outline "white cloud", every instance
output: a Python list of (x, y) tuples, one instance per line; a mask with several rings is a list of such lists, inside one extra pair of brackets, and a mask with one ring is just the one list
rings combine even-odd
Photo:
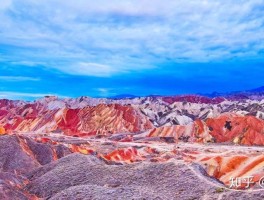
[(90, 96), (99, 97), (103, 97), (101, 98), (109, 97), (113, 97), (118, 95), (121, 90), (122, 92), (122, 94), (132, 94), (129, 92), (131, 92), (136, 88), (132, 87), (125, 87), (122, 85), (120, 85), (116, 87), (106, 87), (92, 88), (92, 95)]
[(73, 65), (66, 67), (56, 67), (58, 68), (62, 71), (65, 71), (66, 73), (78, 75), (84, 75), (91, 76), (104, 77), (109, 76), (114, 73), (116, 72), (115, 68), (110, 66), (101, 64), (85, 62), (80, 62)]
[(208, 62), (234, 58), (243, 59), (264, 57), (258, 53), (264, 48), (264, 29), (263, 0), (199, 0), (180, 0), (174, 1), (150, 0), (111, 0), (89, 1), (85, 0), (73, 1), (58, 0), (55, 2), (51, 0), (41, 0), (37, 1), (29, 0), (15, 0), (11, 2), (5, 0), (5, 5), (0, 10), (0, 44), (15, 46), (15, 54), (4, 54), (5, 59), (14, 60), (24, 59), (29, 60), (37, 60), (47, 67), (57, 69), (65, 73), (93, 76), (107, 76), (155, 68), (159, 64), (169, 60), (175, 62)]
[(41, 79), (32, 77), (16, 76), (0, 76), (0, 81), (12, 81), (16, 82), (21, 81), (38, 81)]
[(94, 90), (98, 92), (97, 96), (102, 97), (108, 97), (116, 95), (117, 94), (113, 91), (116, 89), (112, 88), (97, 88)]
[(15, 61), (9, 62), (13, 65), (20, 65), (29, 67), (33, 67), (37, 65), (42, 65), (46, 63), (39, 62), (29, 61), (21, 60), (19, 61)]

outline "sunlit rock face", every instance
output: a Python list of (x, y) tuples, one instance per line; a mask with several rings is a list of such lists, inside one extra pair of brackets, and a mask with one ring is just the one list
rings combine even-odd
[[(235, 152), (235, 148), (229, 147), (230, 151), (227, 151), (225, 155), (223, 154), (207, 153), (207, 154), (200, 152), (192, 152), (186, 157), (189, 161), (193, 162), (198, 163), (203, 166), (203, 167), (209, 176), (214, 177), (220, 181), (229, 188), (236, 189), (260, 188), (259, 181), (264, 177), (264, 173), (263, 169), (264, 165), (264, 158), (263, 154), (257, 151), (253, 152), (248, 151), (244, 151), (244, 153), (240, 152)], [(234, 182), (239, 179), (242, 179), (236, 182)], [(237, 188), (236, 186), (232, 184), (237, 184)]]
[(5, 128), (1, 126), (0, 127), (0, 135), (2, 135), (6, 134)]
[(79, 133), (83, 135), (87, 134), (88, 135), (109, 135), (109, 134), (126, 132), (130, 133), (143, 131), (147, 129), (152, 128), (153, 126), (146, 116), (137, 111), (130, 106), (124, 106), (116, 104), (107, 105), (101, 104), (94, 107), (86, 107), (82, 109), (72, 109), (66, 110), (63, 116), (60, 120), (57, 127), (67, 132), (65, 134)]
[(40, 104), (40, 102), (34, 102), (36, 103), (22, 105), (22, 107), (18, 106), (15, 106), (10, 109), (8, 104), (2, 107), (2, 113), (0, 117), (1, 124), (3, 125), (7, 132), (31, 132), (46, 133), (55, 132), (60, 133), (62, 132), (67, 135), (79, 135), (83, 136), (90, 135), (94, 135), (98, 134), (103, 135), (111, 134), (119, 132), (140, 132), (152, 128), (153, 126), (146, 116), (131, 106), (124, 106), (116, 104), (109, 104), (111, 105), (101, 104), (93, 107), (89, 106), (82, 108), (71, 109), (65, 107), (63, 108), (51, 109), (45, 104)]
[(153, 130), (148, 131), (148, 137), (160, 137), (164, 138), (171, 137), (175, 138), (176, 143), (180, 141), (185, 142), (200, 142), (202, 143), (213, 142), (213, 137), (211, 136), (208, 128), (204, 122), (200, 120), (196, 120), (196, 121), (187, 125), (182, 125), (164, 126), (157, 128), (151, 129)]
[(204, 143), (213, 142), (219, 143), (224, 142), (247, 145), (264, 145), (264, 121), (260, 119), (253, 116), (244, 116), (232, 113), (225, 113), (216, 118), (209, 118), (203, 121), (201, 120), (195, 120), (194, 122), (184, 126), (182, 125), (164, 126), (152, 129), (146, 132), (148, 137), (174, 137), (177, 141), (192, 142), (200, 142)]
[(229, 142), (231, 141), (238, 144), (251, 145), (263, 145), (264, 143), (264, 121), (255, 117), (251, 116), (244, 116), (228, 113), (223, 115), (219, 117), (212, 119), (208, 119), (207, 118), (206, 123), (210, 130), (210, 134), (215, 138), (216, 138), (216, 142)]

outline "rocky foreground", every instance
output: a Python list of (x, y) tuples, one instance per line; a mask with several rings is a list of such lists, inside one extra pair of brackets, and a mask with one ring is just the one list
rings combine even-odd
[[(228, 187), (228, 180), (225, 176), (233, 176), (238, 172), (244, 174), (249, 173), (253, 175), (263, 175), (263, 149), (258, 147), (246, 147), (218, 146), (180, 143), (176, 145), (162, 142), (136, 143), (119, 143), (106, 140), (81, 139), (72, 137), (53, 136), (46, 138), (38, 136), (31, 138), (20, 135), (8, 135), (0, 137), (0, 161), (1, 165), (0, 180), (0, 199), (101, 199), (244, 199), (264, 199), (263, 190), (256, 184), (252, 184), (250, 189), (233, 190)], [(235, 159), (233, 166), (221, 166), (221, 162), (214, 162), (219, 159)], [(245, 163), (239, 163), (240, 157)], [(256, 163), (257, 158), (261, 161)]]

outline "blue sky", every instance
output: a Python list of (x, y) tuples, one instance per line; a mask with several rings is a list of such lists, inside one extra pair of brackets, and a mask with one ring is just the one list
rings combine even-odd
[(121, 94), (147, 95), (152, 94), (171, 95), (176, 94), (222, 92), (251, 89), (264, 85), (264, 0), (177, 0), (173, 1), (155, 0), (99, 0), (95, 1), (91, 0), (1, 0), (0, 7), (0, 98), (23, 99), (29, 100), (47, 95), (57, 95), (63, 97), (73, 97), (82, 96), (105, 97)]

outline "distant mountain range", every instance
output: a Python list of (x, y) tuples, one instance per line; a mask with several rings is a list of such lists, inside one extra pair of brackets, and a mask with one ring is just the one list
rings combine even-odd
[(253, 92), (251, 93), (260, 92), (264, 92), (264, 86), (254, 89), (246, 91), (248, 92)]
[(241, 91), (236, 91), (223, 93), (215, 92), (207, 94), (201, 94), (199, 95), (206, 96), (212, 98), (218, 97), (233, 98), (238, 97), (243, 98), (247, 98), (248, 96), (257, 95), (262, 95), (260, 96), (264, 95), (264, 86), (261, 87), (249, 90)]
[(138, 96), (130, 94), (122, 94), (118, 95), (110, 97), (110, 99), (130, 99), (138, 97)]
[[(214, 98), (219, 97), (232, 98), (239, 97), (245, 99), (243, 98), (247, 98), (247, 96), (250, 96), (255, 94), (260, 95), (264, 95), (264, 86), (253, 89), (242, 91), (237, 91), (222, 93), (218, 92), (208, 93), (204, 93), (192, 94), (206, 97)], [(173, 96), (190, 96), (188, 95), (179, 95), (181, 94), (175, 95), (153, 95), (139, 96), (131, 94), (122, 94), (114, 96), (107, 98), (110, 99), (116, 100), (127, 99), (133, 99), (139, 97), (160, 97), (164, 96), (168, 97)]]

